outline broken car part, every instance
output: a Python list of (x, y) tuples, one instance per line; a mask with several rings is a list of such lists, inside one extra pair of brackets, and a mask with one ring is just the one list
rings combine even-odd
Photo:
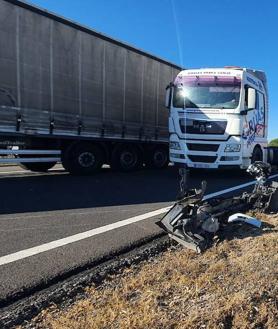
[(260, 228), (261, 226), (261, 221), (256, 218), (249, 216), (245, 214), (239, 213), (238, 213), (231, 215), (228, 219), (228, 223), (231, 223), (240, 221), (254, 226)]
[(278, 183), (274, 181), (268, 181), (271, 172), (271, 168), (269, 164), (262, 162), (256, 162), (248, 167), (247, 172), (256, 178), (256, 183), (252, 192), (245, 192), (238, 196), (223, 198), (220, 197), (202, 200), (206, 189), (206, 182), (202, 182), (202, 189), (188, 189), (183, 192), (184, 180), (184, 173), (182, 173), (182, 179), (181, 190), (184, 194), (157, 224), (167, 232), (171, 238), (188, 248), (200, 252), (206, 249), (212, 244), (213, 238), (220, 228), (224, 225), (228, 223), (229, 216), (239, 212), (244, 212), (252, 209), (264, 212), (278, 212)]

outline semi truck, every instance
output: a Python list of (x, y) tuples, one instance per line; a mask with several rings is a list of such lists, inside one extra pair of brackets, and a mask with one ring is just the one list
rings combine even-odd
[(245, 169), (252, 163), (259, 161), (268, 161), (269, 155), (273, 158), (273, 149), (269, 150), (267, 146), (268, 120), (268, 96), (266, 76), (264, 72), (247, 68), (233, 67), (225, 67), (221, 68), (210, 68), (182, 70), (167, 88), (166, 99), (166, 106), (169, 110), (170, 156), (170, 161), (177, 165), (189, 168), (205, 168), (209, 169), (228, 168), (236, 168)]
[(0, 0), (0, 162), (11, 163), (19, 163), (27, 169), (35, 171), (46, 171), (60, 161), (66, 170), (73, 174), (91, 174), (106, 164), (117, 170), (129, 171), (145, 166), (156, 168), (162, 168), (168, 165), (168, 114), (165, 110), (165, 87), (182, 70), (179, 66), (109, 37), (77, 23), (22, 1), (16, 0)]

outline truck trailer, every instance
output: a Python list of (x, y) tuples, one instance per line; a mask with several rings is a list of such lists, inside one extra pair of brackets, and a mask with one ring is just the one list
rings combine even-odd
[(112, 168), (125, 171), (131, 171), (144, 165), (155, 168), (162, 168), (168, 165), (168, 114), (164, 107), (166, 86), (180, 71), (181, 67), (114, 39), (67, 19), (22, 1), (14, 0), (0, 0), (0, 161), (7, 163), (19, 163), (27, 169), (35, 171), (45, 171), (54, 166), (60, 160), (65, 169), (73, 174), (90, 174), (101, 168), (103, 164), (109, 164)]
[(208, 169), (229, 168), (235, 168), (246, 169), (252, 163), (259, 161), (267, 161), (269, 157), (273, 160), (273, 150), (268, 150), (267, 146), (268, 120), (268, 97), (266, 76), (264, 72), (251, 69), (236, 67), (225, 67), (223, 68), (210, 68), (185, 70), (181, 71), (167, 89), (166, 104), (170, 111), (169, 121), (170, 143), (170, 161), (178, 165), (189, 168), (204, 168)]

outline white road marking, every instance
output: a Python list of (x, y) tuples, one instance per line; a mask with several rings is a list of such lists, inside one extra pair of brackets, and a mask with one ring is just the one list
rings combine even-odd
[[(143, 214), (123, 220), (110, 224), (77, 234), (64, 238), (30, 248), (0, 257), (0, 266), (7, 264), (30, 257), (41, 253), (61, 247), (75, 242), (108, 232), (112, 230), (132, 224), (141, 221), (145, 220), (152, 217), (166, 213), (172, 207), (170, 206), (163, 208)], [(204, 200), (205, 200), (224, 194), (240, 189), (253, 185), (257, 182), (254, 181), (243, 184), (217, 192), (209, 194), (204, 196)], [(270, 179), (277, 178), (278, 174), (270, 176)]]
[(0, 266), (20, 260), (47, 251), (60, 247), (88, 238), (122, 227), (131, 224), (153, 217), (160, 215), (168, 211), (172, 207), (171, 206), (163, 208), (157, 210), (140, 215), (110, 224), (87, 231), (64, 238), (47, 243), (37, 246), (20, 251), (0, 257)]

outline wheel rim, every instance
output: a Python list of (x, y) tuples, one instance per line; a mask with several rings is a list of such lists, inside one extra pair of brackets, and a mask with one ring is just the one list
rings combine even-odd
[(93, 153), (89, 152), (84, 152), (79, 155), (78, 160), (79, 163), (82, 167), (87, 168), (92, 167), (95, 163), (95, 157)]
[(120, 158), (121, 166), (124, 168), (130, 168), (134, 166), (137, 160), (137, 159), (136, 155), (132, 152), (128, 150), (126, 150), (121, 153)]

